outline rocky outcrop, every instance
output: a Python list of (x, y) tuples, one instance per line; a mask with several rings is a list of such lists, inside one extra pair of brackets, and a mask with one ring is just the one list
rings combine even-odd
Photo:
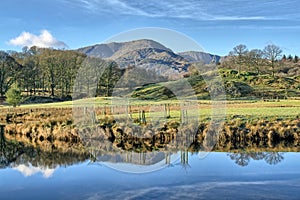
[(204, 52), (192, 51), (189, 51), (185, 52), (180, 52), (177, 54), (181, 56), (190, 62), (198, 62), (206, 64), (213, 63), (219, 63), (221, 58), (220, 56), (211, 54)]

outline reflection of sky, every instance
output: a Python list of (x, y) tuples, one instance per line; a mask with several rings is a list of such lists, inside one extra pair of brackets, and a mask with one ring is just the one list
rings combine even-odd
[(143, 174), (135, 174), (123, 173), (98, 164), (88, 165), (88, 162), (64, 168), (58, 168), (50, 178), (45, 179), (40, 172), (29, 177), (25, 177), (15, 170), (8, 169), (0, 170), (0, 194), (4, 197), (12, 197), (26, 199), (43, 197), (43, 199), (55, 199), (59, 198), (72, 199), (100, 199), (114, 198), (117, 199), (126, 199), (125, 197), (132, 197), (127, 199), (131, 199), (144, 197), (154, 198), (158, 196), (161, 198), (174, 197), (174, 199), (183, 198), (189, 198), (193, 199), (200, 197), (211, 199), (225, 196), (232, 197), (236, 196), (242, 198), (246, 194), (248, 199), (255, 198), (250, 194), (254, 194), (259, 198), (268, 198), (263, 195), (277, 195), (279, 199), (291, 195), (300, 190), (300, 161), (299, 163), (300, 153), (284, 153), (284, 160), (276, 165), (269, 165), (263, 160), (257, 161), (251, 160), (248, 166), (242, 167), (234, 163), (226, 153), (211, 153), (205, 158), (200, 160), (197, 155), (191, 156), (189, 160), (190, 168), (185, 169), (180, 165), (174, 164), (174, 167), (169, 167), (155, 172)]
[(46, 167), (35, 167), (30, 164), (28, 165), (26, 165), (22, 164), (12, 168), (22, 173), (25, 177), (34, 175), (35, 174), (40, 173), (44, 176), (42, 177), (48, 178), (52, 176), (55, 171), (55, 168), (53, 169)]

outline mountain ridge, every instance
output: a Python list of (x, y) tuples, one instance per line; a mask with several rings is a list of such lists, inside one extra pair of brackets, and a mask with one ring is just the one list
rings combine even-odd
[(214, 62), (214, 63), (218, 63), (220, 61), (221, 57), (221, 56), (204, 52), (194, 51), (186, 51), (184, 52), (178, 52), (177, 54), (183, 57), (188, 60), (188, 61), (193, 63), (194, 62), (203, 62), (204, 64), (208, 64)]
[(205, 64), (211, 63), (214, 59), (218, 62), (221, 57), (209, 53), (192, 51), (176, 53), (171, 50), (160, 43), (156, 41), (148, 39), (141, 39), (125, 42), (115, 42), (100, 44), (93, 45), (76, 49), (78, 51), (87, 55), (88, 56), (93, 56), (101, 58), (105, 60), (111, 60), (116, 62), (121, 68), (125, 68), (129, 66), (135, 66), (150, 70), (171, 80), (175, 80), (184, 76), (188, 71), (189, 66), (195, 62), (201, 62)]
[(157, 42), (153, 40), (147, 39), (142, 39), (138, 40), (135, 40), (123, 42), (114, 42), (98, 44), (88, 46), (77, 49), (77, 51), (84, 53), (89, 56), (93, 56), (100, 57), (106, 59), (111, 57), (112, 60), (117, 57), (129, 51), (146, 48), (153, 48), (162, 49), (168, 51), (172, 51), (172, 50)]

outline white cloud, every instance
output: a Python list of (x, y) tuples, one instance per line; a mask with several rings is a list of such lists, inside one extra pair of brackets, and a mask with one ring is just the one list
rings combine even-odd
[(22, 47), (26, 46), (30, 47), (35, 46), (46, 48), (48, 47), (59, 48), (67, 48), (67, 46), (64, 42), (60, 41), (53, 37), (51, 33), (47, 30), (42, 30), (39, 36), (28, 32), (22, 32), (18, 37), (11, 39), (8, 43), (8, 44), (16, 46), (20, 46)]
[(43, 177), (48, 178), (52, 176), (55, 171), (55, 169), (51, 169), (47, 167), (48, 168), (35, 167), (30, 164), (29, 165), (29, 166), (23, 164), (19, 165), (17, 165), (19, 166), (12, 168), (20, 172), (26, 177), (31, 176), (37, 173), (42, 173), (43, 175)]

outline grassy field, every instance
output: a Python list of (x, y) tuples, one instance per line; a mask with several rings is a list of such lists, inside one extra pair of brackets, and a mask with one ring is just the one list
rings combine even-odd
[(229, 102), (226, 106), (226, 111), (227, 115), (243, 115), (264, 116), (293, 116), (300, 115), (300, 101), (298, 100), (282, 100), (278, 102), (265, 102), (261, 101), (253, 103), (239, 103)]
[[(243, 100), (220, 102), (220, 105), (213, 107), (212, 101), (204, 100), (198, 100), (200, 101), (190, 103), (187, 109), (190, 113), (193, 112), (202, 118), (210, 117), (213, 111), (223, 115), (226, 114), (227, 117), (242, 116), (250, 118), (263, 117), (293, 117), (300, 116), (300, 100), (283, 100), (271, 102), (248, 100)], [(146, 118), (164, 117), (164, 106), (170, 103), (170, 119), (179, 118), (181, 113), (182, 108), (180, 103), (184, 103), (177, 100), (159, 101), (135, 100), (126, 100), (107, 98), (96, 98), (92, 99), (85, 99), (55, 103), (23, 105), (17, 108), (28, 109), (71, 108), (74, 106), (94, 106), (100, 109), (104, 108), (107, 110), (114, 110), (114, 114), (122, 114), (122, 111), (116, 111), (118, 107), (130, 105), (133, 112), (133, 118), (138, 116), (138, 111), (145, 110)], [(14, 111), (12, 107), (1, 106), (2, 112), (8, 109)]]

